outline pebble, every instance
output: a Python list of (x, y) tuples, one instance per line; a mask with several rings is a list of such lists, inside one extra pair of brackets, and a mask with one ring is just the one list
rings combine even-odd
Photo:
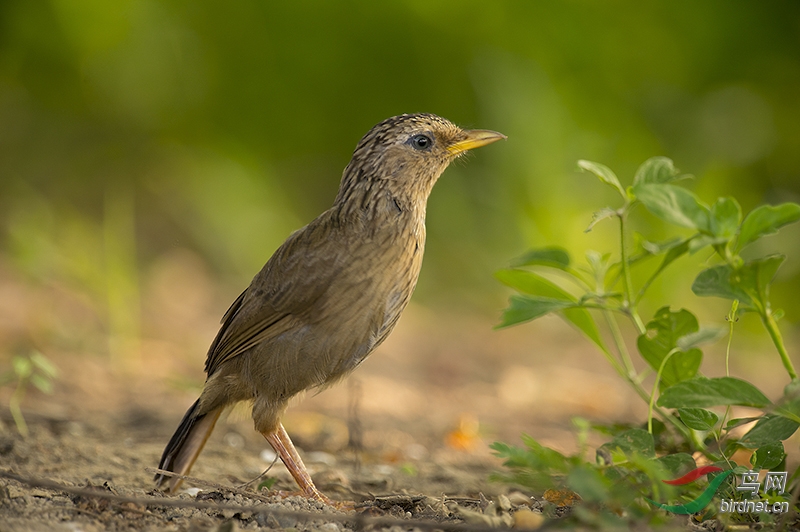
[(394, 470), (393, 466), (383, 464), (379, 464), (374, 467), (374, 472), (379, 475), (389, 476), (393, 474)]
[(514, 522), (514, 528), (519, 529), (535, 530), (541, 527), (545, 519), (541, 513), (532, 511), (527, 509), (521, 509), (513, 514)]
[(514, 491), (508, 494), (509, 501), (514, 505), (519, 506), (524, 505), (529, 506), (533, 503), (532, 498), (518, 491)]
[(270, 464), (277, 459), (277, 454), (273, 450), (269, 449), (263, 449), (260, 454), (260, 459), (265, 462)]
[(244, 437), (240, 434), (236, 432), (229, 432), (225, 434), (223, 439), (226, 444), (231, 447), (236, 449), (240, 449), (244, 447), (245, 443)]
[(499, 508), (504, 511), (508, 511), (512, 508), (512, 504), (507, 496), (503, 494), (499, 494), (497, 499)]
[(320, 451), (310, 452), (306, 454), (306, 460), (310, 463), (319, 463), (324, 464), (330, 466), (334, 466), (337, 462), (336, 458), (332, 454)]

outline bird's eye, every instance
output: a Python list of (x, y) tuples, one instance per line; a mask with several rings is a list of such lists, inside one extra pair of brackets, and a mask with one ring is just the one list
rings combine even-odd
[(429, 150), (433, 144), (433, 140), (428, 136), (423, 134), (419, 134), (410, 138), (409, 142), (413, 148), (417, 150), (424, 151)]

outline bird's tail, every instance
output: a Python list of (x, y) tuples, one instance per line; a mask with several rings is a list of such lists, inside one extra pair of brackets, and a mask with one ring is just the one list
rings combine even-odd
[[(188, 410), (163, 452), (159, 465), (159, 469), (173, 472), (182, 475), (186, 475), (199, 455), (214, 428), (216, 422), (222, 412), (222, 408), (218, 408), (207, 413), (199, 413), (199, 398)], [(166, 485), (165, 492), (175, 492), (183, 481), (178, 477), (168, 477), (162, 474), (156, 474), (155, 479), (157, 488)]]

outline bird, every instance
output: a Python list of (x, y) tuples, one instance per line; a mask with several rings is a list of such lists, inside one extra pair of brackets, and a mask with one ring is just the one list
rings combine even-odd
[(507, 138), (492, 130), (463, 129), (432, 113), (395, 115), (377, 124), (359, 141), (343, 175), (333, 205), (306, 226), (292, 233), (227, 310), (221, 321), (221, 327), (208, 350), (205, 369), (207, 376), (201, 395), (187, 411), (159, 459), (159, 470), (175, 474), (156, 473), (156, 486), (175, 493), (197, 459), (223, 410), (242, 401), (251, 401), (254, 425), (276, 452), (299, 487), (301, 496), (331, 504), (331, 500), (317, 489), (281, 421), (290, 399), (305, 390), (326, 388), (349, 374), (388, 337), (411, 298), (421, 269), (426, 234), (425, 219), (428, 198), (436, 181), (453, 160), (473, 149)]

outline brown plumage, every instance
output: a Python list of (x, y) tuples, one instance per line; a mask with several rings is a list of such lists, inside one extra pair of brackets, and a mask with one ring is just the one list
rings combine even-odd
[[(159, 468), (185, 475), (194, 463), (224, 407), (241, 401), (252, 400), (255, 428), (269, 441), (307, 496), (328, 501), (315, 487), (279, 420), (290, 398), (302, 391), (331, 384), (355, 369), (391, 332), (417, 284), (424, 249), (426, 203), (432, 187), (451, 161), (466, 151), (506, 137), (487, 130), (464, 130), (431, 113), (391, 117), (377, 125), (362, 138), (342, 176), (340, 189), (332, 207), (303, 228), (290, 235), (224, 315), (221, 328), (210, 347), (205, 366), (207, 379), (201, 396), (187, 412), (164, 451)], [(173, 492), (180, 484), (180, 479), (156, 475), (157, 484)]]

